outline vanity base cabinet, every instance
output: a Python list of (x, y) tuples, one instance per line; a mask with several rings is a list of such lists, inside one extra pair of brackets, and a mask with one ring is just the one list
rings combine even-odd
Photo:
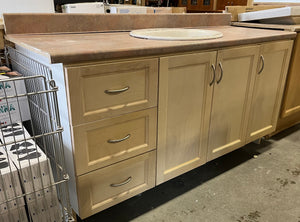
[(240, 47), (218, 51), (216, 79), (214, 86), (213, 100), (211, 112), (208, 149), (207, 160), (209, 161), (234, 150), (244, 145), (245, 143), (245, 137), (247, 120), (249, 115), (249, 99), (251, 99), (252, 90), (251, 85), (251, 80), (255, 74), (258, 60), (259, 50), (259, 46), (249, 46), (247, 47)]
[(205, 163), (206, 161), (206, 148), (209, 119), (206, 115), (210, 113), (211, 100), (213, 88), (210, 84), (213, 80), (214, 73), (212, 67), (215, 63), (216, 59), (216, 51), (209, 52), (190, 54), (176, 56), (164, 57), (160, 59), (159, 96), (158, 121), (157, 176), (157, 184), (161, 183), (186, 172)]
[(258, 65), (257, 72), (254, 82), (253, 97), (252, 97), (250, 113), (247, 132), (247, 142), (250, 142), (262, 137), (275, 131), (279, 113), (287, 73), (288, 69), (293, 41), (281, 41), (283, 42), (268, 43), (262, 44), (260, 54), (260, 61)]
[[(69, 188), (71, 194), (72, 208), (83, 219), (103, 210), (166, 181), (191, 170), (213, 159), (225, 154), (275, 130), (276, 120), (279, 110), (292, 43), (292, 41), (277, 41), (277, 42), (227, 48), (223, 49), (164, 56), (69, 65), (65, 67), (61, 64), (54, 65), (54, 78), (61, 90), (58, 97), (61, 108), (61, 118), (64, 129), (64, 145), (70, 179)], [(265, 58), (260, 60), (260, 54)]]

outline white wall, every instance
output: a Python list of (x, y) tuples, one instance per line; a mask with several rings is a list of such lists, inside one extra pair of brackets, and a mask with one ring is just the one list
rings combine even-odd
[(21, 13), (32, 12), (49, 13), (53, 13), (54, 11), (54, 0), (0, 0), (0, 18), (1, 18), (3, 13)]

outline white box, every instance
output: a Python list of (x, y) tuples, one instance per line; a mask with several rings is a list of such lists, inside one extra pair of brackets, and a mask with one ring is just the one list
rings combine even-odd
[(20, 97), (16, 98), (17, 97), (7, 98), (8, 97), (13, 96), (22, 95), (26, 94), (26, 90), (25, 85), (23, 80), (9, 81), (9, 77), (0, 75), (0, 125), (5, 126), (5, 125), (9, 125), (17, 122), (24, 121), (28, 120), (31, 118), (29, 108), (27, 97), (25, 96)]
[[(61, 218), (61, 211), (60, 209), (55, 186), (51, 186), (54, 182), (52, 171), (49, 160), (43, 151), (39, 147), (32, 139), (27, 139), (31, 137), (30, 136), (26, 129), (22, 126), (23, 125), (19, 123), (14, 125), (13, 132), (6, 131), (8, 132), (3, 131), (3, 137), (0, 133), (0, 138), (6, 145), (10, 142), (25, 140), (26, 138), (26, 141), (11, 144), (6, 146), (7, 152), (10, 158), (16, 166), (19, 172), (21, 180), (21, 184), (26, 195), (26, 199), (29, 210), (30, 215), (34, 218), (39, 211), (35, 210), (35, 213), (30, 211), (30, 209), (37, 209), (40, 207), (39, 204), (44, 201), (52, 204), (51, 211), (56, 215), (60, 215)], [(7, 126), (6, 128), (11, 130), (11, 126)], [(43, 207), (47, 210), (47, 205)], [(42, 200), (46, 198), (48, 200)], [(41, 221), (39, 220), (33, 220), (36, 221)]]
[(28, 203), (28, 207), (32, 221), (39, 221), (37, 222), (44, 221), (49, 221), (54, 222), (54, 221), (58, 222), (63, 221), (62, 218), (62, 213), (63, 212), (59, 211), (60, 207), (58, 201), (57, 203), (57, 199), (53, 198), (53, 195), (51, 195), (47, 194), (44, 198), (37, 199), (36, 201), (30, 202)]
[[(17, 169), (14, 164), (8, 157), (4, 148), (1, 145), (0, 150), (0, 214), (6, 214), (13, 209), (20, 208), (24, 207), (25, 204), (24, 199), (21, 195), (23, 194), (22, 191), (21, 187), (18, 173)], [(17, 197), (20, 196), (22, 197)], [(7, 201), (10, 200), (9, 202)]]
[(147, 14), (147, 7), (135, 6), (129, 6), (125, 5), (127, 6), (111, 6), (110, 9), (110, 13), (115, 14)]
[(23, 222), (27, 222), (28, 220), (25, 208), (26, 207), (22, 206), (17, 209), (10, 210), (10, 211), (4, 214), (0, 214), (0, 221), (7, 222), (17, 222), (15, 221)]
[(62, 12), (65, 13), (101, 13), (101, 14), (105, 13), (104, 6), (102, 2), (95, 2), (93, 3), (82, 3), (68, 4), (62, 5)]

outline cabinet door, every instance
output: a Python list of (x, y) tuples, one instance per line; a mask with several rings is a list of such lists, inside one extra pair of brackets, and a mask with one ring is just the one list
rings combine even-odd
[(205, 142), (207, 137), (209, 120), (206, 116), (210, 111), (212, 91), (213, 86), (209, 84), (213, 78), (213, 73), (212, 66), (215, 62), (216, 58), (216, 52), (201, 53), (177, 56), (165, 57), (160, 59), (159, 96), (158, 121), (158, 138), (157, 183), (159, 184), (165, 181), (190, 170), (206, 162), (206, 146)]
[(211, 121), (209, 134), (208, 155), (208, 160), (211, 160), (240, 147), (245, 144), (245, 134), (246, 120), (249, 115), (249, 107), (248, 103), (251, 93), (251, 89), (250, 85), (251, 79), (255, 74), (259, 52), (259, 46), (249, 46), (247, 47), (240, 47), (231, 49), (221, 50), (218, 52), (217, 67), (217, 75), (214, 89), (213, 100), (211, 115)]
[(261, 60), (258, 65), (254, 86), (253, 96), (251, 106), (251, 114), (249, 120), (247, 136), (247, 142), (250, 142), (268, 134), (275, 130), (279, 112), (286, 76), (288, 68), (293, 41), (292, 40), (286, 41), (262, 44), (261, 49)]
[(288, 74), (287, 81), (283, 98), (282, 108), (280, 117), (278, 120), (277, 127), (276, 131), (280, 131), (299, 122), (300, 122), (300, 66), (300, 34), (298, 34), (294, 44), (292, 56)]

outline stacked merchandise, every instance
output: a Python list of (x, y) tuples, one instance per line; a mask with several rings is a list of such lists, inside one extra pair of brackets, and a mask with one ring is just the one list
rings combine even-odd
[(16, 168), (12, 162), (7, 156), (6, 151), (1, 146), (0, 149), (0, 205), (0, 221), (18, 221), (23, 222), (28, 221), (25, 209), (25, 204), (19, 179), (18, 172)]
[(57, 222), (62, 220), (61, 209), (58, 200), (55, 186), (52, 186), (54, 182), (53, 176), (49, 160), (45, 154), (34, 141), (33, 139), (27, 139), (31, 137), (22, 124), (14, 124), (5, 128), (9, 130), (2, 130), (3, 134), (0, 135), (0, 139), (6, 144), (16, 141), (23, 141), (13, 143), (10, 145), (6, 146), (6, 150), (10, 159), (15, 165), (19, 173), (22, 187), (25, 194), (27, 205), (32, 221), (48, 221)]
[[(39, 146), (36, 143), (35, 137), (31, 137), (21, 122), (31, 119), (26, 91), (24, 81), (17, 72), (11, 72), (9, 68), (5, 67), (0, 67), (0, 146), (0, 174), (0, 221), (27, 221), (27, 215), (31, 218), (32, 221), (44, 221), (55, 222), (62, 221), (62, 211), (58, 199), (55, 184), (49, 159)], [(28, 214), (26, 214), (24, 206), (26, 202)], [(13, 200), (8, 202), (6, 200)]]

